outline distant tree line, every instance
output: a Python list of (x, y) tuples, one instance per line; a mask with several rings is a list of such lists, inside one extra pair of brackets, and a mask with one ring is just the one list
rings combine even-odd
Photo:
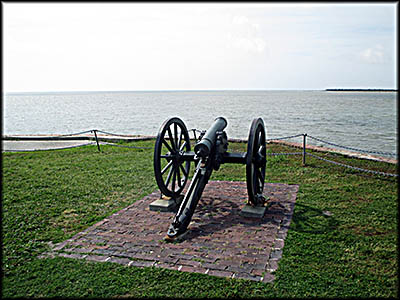
[(378, 92), (376, 91), (383, 92), (396, 92), (399, 90), (395, 89), (326, 89), (326, 91), (365, 91)]

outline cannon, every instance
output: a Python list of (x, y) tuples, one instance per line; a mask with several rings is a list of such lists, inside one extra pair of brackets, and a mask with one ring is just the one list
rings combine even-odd
[[(225, 130), (227, 123), (226, 119), (222, 117), (217, 117), (207, 131), (202, 131), (195, 144), (194, 151), (191, 151), (190, 137), (184, 122), (177, 116), (164, 121), (160, 128), (156, 139), (154, 151), (154, 172), (156, 181), (162, 195), (175, 199), (182, 199), (173, 221), (167, 231), (166, 241), (172, 241), (181, 236), (186, 232), (197, 205), (204, 189), (213, 171), (219, 169), (221, 164), (227, 163), (246, 164), (246, 178), (248, 197), (248, 204), (252, 206), (264, 206), (266, 200), (263, 196), (263, 191), (265, 179), (266, 159), (266, 136), (263, 118), (255, 118), (251, 123), (247, 146), (247, 152), (228, 152), (228, 139)], [(186, 193), (183, 198), (181, 194), (188, 181), (191, 161), (195, 163), (195, 170)]]

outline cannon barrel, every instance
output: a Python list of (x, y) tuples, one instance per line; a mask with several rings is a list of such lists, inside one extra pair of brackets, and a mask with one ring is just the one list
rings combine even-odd
[(223, 131), (226, 126), (227, 126), (227, 122), (225, 118), (221, 117), (217, 117), (214, 122), (211, 126), (206, 132), (204, 136), (202, 137), (201, 141), (196, 144), (194, 148), (194, 153), (195, 151), (196, 155), (203, 158), (209, 155), (215, 143), (216, 139), (216, 133), (219, 131)]

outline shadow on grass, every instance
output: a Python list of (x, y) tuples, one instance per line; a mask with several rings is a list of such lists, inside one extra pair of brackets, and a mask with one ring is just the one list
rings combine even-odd
[(314, 208), (303, 204), (296, 203), (296, 209), (291, 222), (290, 226), (290, 230), (314, 234), (322, 234), (330, 232), (334, 230), (338, 227), (339, 223), (335, 217), (329, 212), (325, 212), (319, 209)]

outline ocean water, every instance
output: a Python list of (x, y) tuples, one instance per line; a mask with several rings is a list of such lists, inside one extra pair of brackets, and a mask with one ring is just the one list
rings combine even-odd
[[(252, 120), (256, 117), (263, 117), (265, 124), (268, 138), (287, 136), (303, 133), (338, 144), (367, 150), (397, 153), (397, 92), (337, 92), (315, 91), (142, 91), (133, 92), (93, 92), (24, 94), (7, 94), (3, 96), (3, 135), (36, 134), (65, 134), (95, 129), (122, 134), (156, 135), (162, 122), (169, 117), (177, 116), (183, 120), (188, 128), (207, 129), (216, 117), (223, 116), (229, 121), (226, 130), (229, 138), (247, 138)], [(319, 142), (308, 138), (308, 144), (323, 145)], [(300, 142), (301, 138), (290, 140)]]

